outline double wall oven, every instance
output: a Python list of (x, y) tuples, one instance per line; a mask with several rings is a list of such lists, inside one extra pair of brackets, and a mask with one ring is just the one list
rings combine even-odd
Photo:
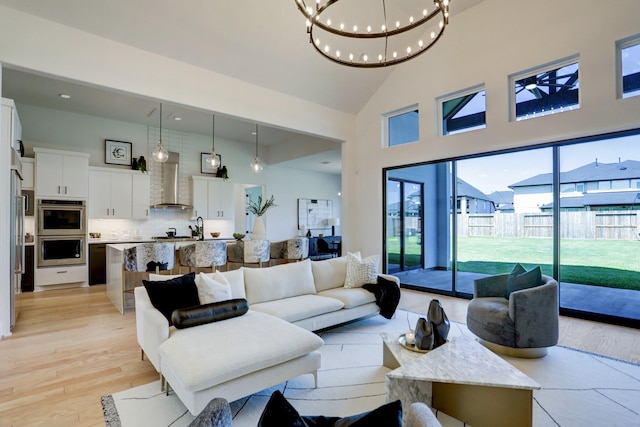
[(39, 199), (37, 203), (37, 263), (38, 267), (87, 264), (86, 250), (87, 223), (86, 212), (86, 202), (79, 200), (61, 200)]

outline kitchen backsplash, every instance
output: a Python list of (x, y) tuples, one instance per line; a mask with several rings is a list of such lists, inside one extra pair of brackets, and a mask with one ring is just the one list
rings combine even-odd
[[(88, 230), (91, 233), (97, 232), (101, 233), (101, 240), (111, 241), (116, 240), (129, 241), (138, 239), (137, 234), (144, 240), (159, 236), (165, 236), (169, 228), (176, 228), (178, 236), (191, 236), (190, 224), (195, 229), (196, 222), (192, 218), (192, 213), (189, 209), (184, 211), (171, 209), (152, 209), (149, 220), (89, 219)], [(210, 232), (220, 232), (222, 237), (231, 237), (234, 232), (233, 221), (225, 220), (204, 220), (204, 226), (205, 238), (210, 238)]]

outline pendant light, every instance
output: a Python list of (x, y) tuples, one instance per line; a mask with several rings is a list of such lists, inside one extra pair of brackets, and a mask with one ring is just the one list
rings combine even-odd
[(212, 168), (218, 168), (220, 165), (215, 150), (215, 115), (213, 115), (212, 124), (212, 147), (210, 155), (210, 159), (208, 161), (209, 166)]
[(169, 157), (168, 151), (164, 148), (162, 140), (162, 103), (160, 103), (160, 135), (159, 142), (156, 148), (152, 153), (152, 157), (154, 161), (162, 163), (167, 161)]
[(259, 173), (263, 170), (263, 166), (259, 159), (258, 154), (258, 126), (256, 123), (255, 138), (255, 157), (254, 161), (251, 165), (252, 171), (255, 173)]

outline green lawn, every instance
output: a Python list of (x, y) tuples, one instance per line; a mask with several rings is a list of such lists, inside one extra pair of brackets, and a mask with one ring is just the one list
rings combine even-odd
[[(561, 241), (561, 256), (560, 281), (618, 288), (640, 290), (640, 241), (604, 240), (572, 240), (566, 239)], [(552, 239), (527, 239), (480, 237), (458, 237), (458, 271), (494, 274), (509, 272), (515, 263), (519, 262), (528, 268), (540, 265), (544, 274), (552, 275)], [(410, 239), (406, 249), (409, 259), (414, 262), (419, 259), (420, 248), (417, 239)], [(389, 256), (390, 263), (398, 263), (399, 240), (395, 238), (388, 241)]]

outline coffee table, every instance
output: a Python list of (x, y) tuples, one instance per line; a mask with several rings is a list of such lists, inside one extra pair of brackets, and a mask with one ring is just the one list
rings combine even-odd
[(393, 370), (386, 375), (386, 393), (387, 401), (401, 400), (403, 407), (408, 408), (412, 402), (422, 402), (474, 427), (493, 427), (532, 426), (533, 390), (542, 388), (538, 383), (483, 346), (473, 338), (465, 335), (453, 337), (445, 344), (427, 353), (418, 353), (404, 348), (398, 341), (399, 334), (381, 334), (383, 339), (383, 365)]

